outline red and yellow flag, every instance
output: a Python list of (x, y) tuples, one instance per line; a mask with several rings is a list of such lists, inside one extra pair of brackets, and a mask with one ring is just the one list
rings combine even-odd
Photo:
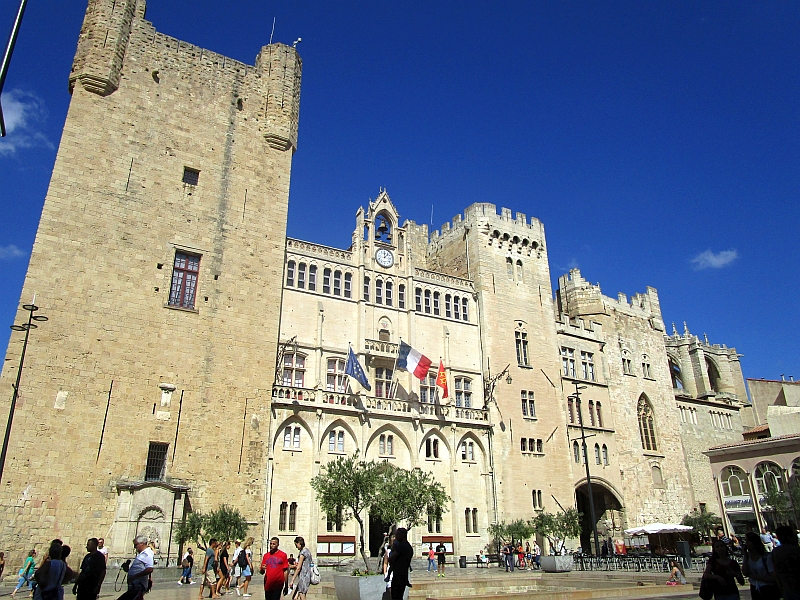
[(442, 389), (442, 398), (444, 399), (449, 397), (448, 386), (445, 370), (443, 363), (440, 358), (440, 364), (438, 372), (436, 381), (436, 385)]

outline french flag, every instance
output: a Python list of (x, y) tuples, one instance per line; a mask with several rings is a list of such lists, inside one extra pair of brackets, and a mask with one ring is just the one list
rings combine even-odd
[(409, 371), (416, 377), (421, 380), (426, 377), (431, 366), (432, 362), (431, 360), (401, 340), (400, 345), (397, 363), (397, 367)]

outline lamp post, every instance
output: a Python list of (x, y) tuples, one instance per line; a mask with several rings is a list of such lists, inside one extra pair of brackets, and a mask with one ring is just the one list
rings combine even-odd
[(575, 381), (575, 392), (574, 396), (577, 406), (578, 417), (580, 428), (582, 445), (581, 449), (583, 456), (586, 473), (587, 489), (589, 497), (590, 513), (594, 539), (595, 551), (595, 558), (600, 556), (599, 540), (598, 536), (595, 512), (595, 508), (592, 489), (587, 446), (581, 407), (580, 390), (586, 389), (586, 386), (581, 386)]
[(15, 331), (25, 331), (25, 334), (16, 381), (13, 387), (14, 391), (10, 407), (7, 425), (5, 431), (5, 435), (0, 456), (0, 482), (2, 478), (8, 447), (13, 418), (17, 400), (19, 393), (19, 389), (30, 331), (38, 327), (33, 321), (43, 322), (48, 320), (47, 316), (33, 314), (40, 308), (33, 303), (23, 305), (22, 308), (30, 313), (26, 323), (19, 325), (12, 325), (11, 329)]

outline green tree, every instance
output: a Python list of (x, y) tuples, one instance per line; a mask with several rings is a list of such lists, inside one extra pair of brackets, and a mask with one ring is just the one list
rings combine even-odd
[(787, 524), (792, 513), (792, 506), (790, 500), (790, 495), (785, 492), (779, 490), (774, 480), (771, 479), (766, 482), (767, 491), (763, 498), (769, 511), (772, 512), (776, 524)]
[(492, 524), (489, 526), (487, 531), (492, 538), (495, 543), (495, 548), (499, 549), (500, 545), (503, 540), (508, 538), (508, 527), (504, 521)]
[(684, 515), (680, 524), (693, 527), (695, 533), (698, 534), (701, 544), (709, 535), (709, 531), (713, 531), (722, 524), (721, 520), (715, 513), (708, 511), (699, 511), (695, 508), (691, 513)]
[(450, 499), (442, 484), (437, 481), (432, 473), (427, 473), (418, 468), (407, 470), (384, 463), (379, 468), (381, 476), (380, 487), (377, 500), (370, 509), (371, 513), (377, 515), (382, 521), (394, 524), (404, 522), (409, 528), (426, 523), (429, 513), (440, 519)]
[(581, 531), (581, 521), (582, 513), (578, 512), (575, 508), (570, 508), (565, 511), (553, 514), (546, 511), (539, 512), (530, 522), (535, 532), (547, 537), (551, 547), (555, 549), (556, 554), (563, 554), (565, 547), (565, 542), (567, 538), (579, 538)]
[(343, 523), (354, 517), (359, 526), (359, 552), (368, 571), (370, 569), (364, 546), (364, 521), (362, 514), (365, 510), (375, 505), (381, 485), (382, 473), (386, 468), (374, 461), (359, 460), (357, 451), (354, 455), (347, 457), (340, 456), (322, 467), (319, 474), (313, 478), (310, 483), (315, 492), (321, 509), (329, 520), (335, 520), (340, 510)]
[(179, 544), (193, 543), (204, 550), (208, 547), (208, 540), (214, 538), (221, 540), (231, 540), (244, 538), (248, 532), (249, 526), (238, 510), (228, 505), (222, 505), (207, 515), (200, 512), (192, 512), (188, 514), (187, 518), (178, 525), (176, 532), (176, 539)]
[(518, 541), (520, 542), (524, 540), (528, 539), (534, 535), (535, 530), (531, 522), (520, 519), (513, 521), (506, 526), (507, 535), (511, 538), (511, 542)]

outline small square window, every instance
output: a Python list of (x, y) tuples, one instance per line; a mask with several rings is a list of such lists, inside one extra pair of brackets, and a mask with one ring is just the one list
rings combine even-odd
[(200, 171), (198, 170), (187, 167), (184, 167), (183, 179), (182, 180), (184, 184), (195, 186), (198, 185)]

